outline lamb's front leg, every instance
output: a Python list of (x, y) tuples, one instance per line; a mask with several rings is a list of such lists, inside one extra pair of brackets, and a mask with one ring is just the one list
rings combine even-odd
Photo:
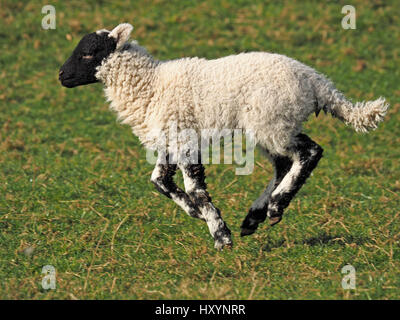
[(187, 193), (201, 213), (207, 223), (209, 230), (215, 241), (215, 248), (221, 250), (225, 246), (232, 247), (231, 232), (221, 217), (220, 210), (214, 206), (206, 189), (204, 166), (201, 164), (181, 164), (179, 167), (183, 174), (185, 189)]
[(151, 181), (159, 192), (170, 198), (183, 209), (186, 213), (192, 217), (201, 219), (205, 220), (196, 206), (187, 194), (174, 183), (173, 177), (176, 173), (177, 165), (175, 164), (164, 163), (159, 159), (156, 164), (151, 177)]

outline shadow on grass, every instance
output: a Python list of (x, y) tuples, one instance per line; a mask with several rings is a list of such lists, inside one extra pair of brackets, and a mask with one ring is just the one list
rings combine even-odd
[(312, 246), (322, 245), (329, 244), (338, 244), (344, 246), (347, 244), (351, 244), (362, 245), (369, 242), (370, 239), (366, 237), (349, 235), (331, 235), (324, 233), (322, 233), (322, 234), (316, 237), (311, 237), (300, 241), (296, 241), (295, 244), (300, 244)]
[[(294, 241), (295, 245), (320, 246), (327, 245), (333, 245), (338, 244), (342, 246), (350, 245), (351, 244), (362, 245), (371, 242), (369, 238), (361, 236), (345, 235), (330, 235), (326, 233), (322, 233), (319, 235), (314, 237), (310, 237), (305, 239)], [(265, 246), (264, 244), (263, 250), (268, 252), (275, 248), (281, 247), (285, 243), (285, 239), (278, 239), (269, 241)]]

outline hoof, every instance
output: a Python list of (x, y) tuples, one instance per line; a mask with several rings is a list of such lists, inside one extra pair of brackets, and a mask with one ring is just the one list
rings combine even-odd
[(271, 217), (269, 218), (269, 222), (270, 226), (273, 226), (278, 223), (282, 220), (282, 216), (274, 216), (276, 217)]
[(240, 236), (242, 237), (250, 235), (254, 233), (257, 229), (257, 227), (253, 229), (246, 228), (242, 227), (241, 230)]
[(220, 251), (221, 251), (225, 248), (231, 249), (233, 247), (233, 243), (231, 239), (228, 237), (223, 237), (223, 238), (215, 240), (214, 248)]
[(262, 220), (257, 220), (249, 216), (249, 214), (248, 214), (242, 223), (241, 228), (241, 234), (239, 235), (243, 236), (241, 237), (253, 234), (257, 229), (259, 225), (259, 223), (263, 222), (266, 219)]
[(284, 209), (275, 204), (274, 206), (270, 205), (269, 209), (268, 207), (268, 211), (267, 215), (269, 219), (269, 222), (270, 226), (273, 226), (278, 223), (282, 220), (283, 210)]
[(223, 226), (222, 224), (221, 229), (214, 234), (215, 243), (214, 247), (218, 250), (223, 250), (224, 247), (232, 247), (231, 232), (224, 222), (223, 221)]

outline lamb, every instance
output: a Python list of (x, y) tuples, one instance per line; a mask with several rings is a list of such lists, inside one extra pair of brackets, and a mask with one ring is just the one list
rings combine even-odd
[[(302, 132), (302, 124), (313, 112), (317, 115), (322, 110), (350, 125), (357, 131), (364, 132), (377, 128), (377, 124), (382, 121), (389, 106), (383, 97), (373, 101), (352, 103), (324, 76), (310, 67), (283, 55), (263, 52), (242, 53), (213, 60), (198, 58), (185, 58), (168, 61), (158, 61), (136, 42), (127, 42), (134, 27), (124, 22), (110, 31), (103, 29), (84, 36), (68, 59), (60, 69), (59, 78), (63, 86), (70, 88), (101, 81), (105, 86), (105, 94), (122, 123), (129, 125), (146, 148), (158, 150), (158, 158), (151, 179), (158, 191), (174, 201), (191, 216), (205, 221), (218, 249), (232, 246), (231, 232), (222, 218), (219, 209), (214, 206), (206, 188), (204, 167), (200, 161), (194, 162), (183, 161), (184, 155), (163, 150), (152, 132), (156, 129), (166, 133), (174, 123), (179, 131), (190, 128), (198, 131), (204, 128), (240, 128), (253, 130), (256, 143), (267, 155), (274, 167), (274, 176), (264, 191), (252, 205), (241, 226), (241, 237), (255, 232), (259, 225), (268, 217), (270, 226), (280, 222), (285, 209), (317, 165), (324, 149)], [(185, 191), (177, 186), (172, 178), (178, 169), (183, 173)], [(183, 143), (180, 139), (177, 144)]]

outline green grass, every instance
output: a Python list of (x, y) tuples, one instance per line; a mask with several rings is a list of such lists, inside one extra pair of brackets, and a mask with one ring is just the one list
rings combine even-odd
[[(399, 173), (400, 115), (399, 63), (400, 55), (400, 6), (398, 1), (351, 1), (357, 10), (357, 30), (341, 29), (341, 8), (347, 1), (278, 1), (267, 4), (252, 0), (228, 1), (85, 1), (50, 1), (57, 11), (57, 30), (41, 30), (41, 9), (48, 1), (19, 2), (6, 0), (1, 4), (0, 17), (0, 298), (5, 299), (368, 299), (395, 299), (400, 297), (400, 180)], [(329, 76), (348, 97), (354, 100), (365, 100), (385, 96), (391, 104), (387, 119), (378, 130), (368, 135), (359, 135), (336, 120), (322, 114), (305, 124), (305, 132), (325, 148), (324, 157), (312, 176), (289, 206), (282, 222), (273, 229), (264, 225), (251, 237), (239, 238), (240, 224), (252, 202), (260, 194), (272, 175), (271, 164), (260, 154), (256, 153), (256, 168), (251, 176), (235, 176), (233, 165), (210, 165), (206, 167), (209, 191), (233, 232), (234, 248), (217, 253), (205, 224), (189, 217), (171, 201), (155, 192), (149, 178), (153, 167), (146, 162), (145, 152), (128, 127), (119, 125), (110, 111), (99, 84), (71, 89), (62, 88), (57, 80), (58, 70), (83, 35), (104, 27), (109, 29), (121, 22), (130, 22), (136, 27), (132, 35), (160, 60), (193, 55), (214, 58), (243, 51), (262, 50), (285, 54), (312, 66)], [(352, 264), (357, 270), (357, 290), (346, 291), (341, 288), (341, 267)], [(46, 291), (41, 286), (43, 265), (53, 265), (57, 272), (57, 289)]]

